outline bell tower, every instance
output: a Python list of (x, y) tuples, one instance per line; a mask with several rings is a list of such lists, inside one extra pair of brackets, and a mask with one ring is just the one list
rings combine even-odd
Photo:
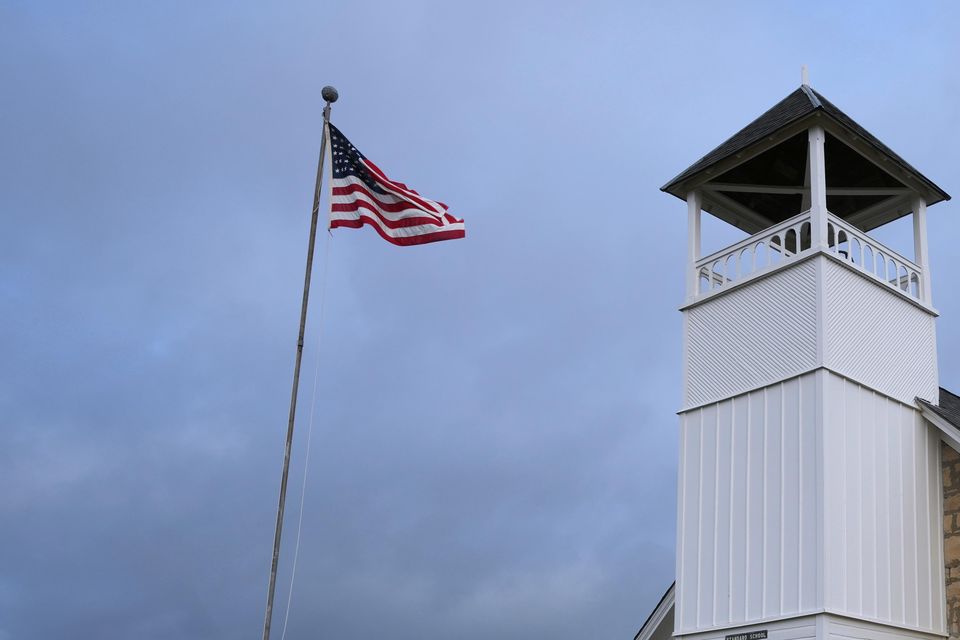
[[(674, 635), (699, 640), (771, 640), (932, 639), (946, 637), (940, 436), (922, 417), (917, 400), (938, 402), (935, 320), (927, 246), (927, 208), (950, 196), (804, 81), (803, 85), (664, 186), (662, 190), (686, 201), (688, 216), (688, 260), (684, 306), (684, 382), (680, 424), (676, 587), (672, 590)], [(704, 211), (750, 236), (708, 256), (701, 253), (701, 217)], [(908, 257), (882, 244), (869, 232), (904, 216), (912, 216), (913, 252)]]

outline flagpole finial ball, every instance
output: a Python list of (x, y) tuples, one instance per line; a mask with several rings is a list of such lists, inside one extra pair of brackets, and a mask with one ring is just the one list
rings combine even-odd
[(334, 87), (330, 86), (323, 86), (321, 93), (322, 97), (326, 102), (331, 103), (336, 102), (339, 96), (337, 91)]

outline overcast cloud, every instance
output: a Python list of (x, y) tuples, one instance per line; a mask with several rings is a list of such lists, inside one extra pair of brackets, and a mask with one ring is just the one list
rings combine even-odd
[[(686, 207), (658, 187), (799, 85), (800, 64), (810, 65), (812, 84), (946, 190), (960, 192), (960, 51), (956, 3), (430, 2), (0, 2), (0, 635), (1, 640), (64, 638), (259, 638), (269, 566), (324, 83), (340, 89), (332, 119), (361, 150), (394, 177), (445, 203), (467, 221), (468, 239), (414, 248), (394, 248), (369, 229), (320, 236), (274, 629), (278, 639), (290, 576), (315, 365), (320, 363), (302, 542), (288, 632), (289, 638), (630, 638), (673, 578), (677, 428)], [(956, 205), (932, 207), (929, 220), (942, 384), (960, 389), (960, 299)], [(329, 262), (320, 348), (320, 269)], [(734, 237), (718, 223), (706, 227), (717, 246)], [(909, 247), (909, 238), (896, 226), (884, 238)]]

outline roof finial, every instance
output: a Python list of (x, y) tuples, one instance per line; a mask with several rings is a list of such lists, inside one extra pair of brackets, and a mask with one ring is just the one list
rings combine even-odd
[(807, 65), (801, 65), (801, 82), (803, 86), (809, 86), (809, 74)]

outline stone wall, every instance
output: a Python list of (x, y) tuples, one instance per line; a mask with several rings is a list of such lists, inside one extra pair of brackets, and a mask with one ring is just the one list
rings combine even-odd
[(944, 504), (944, 551), (947, 609), (947, 622), (950, 639), (960, 639), (960, 455), (947, 445), (942, 443), (942, 461)]

